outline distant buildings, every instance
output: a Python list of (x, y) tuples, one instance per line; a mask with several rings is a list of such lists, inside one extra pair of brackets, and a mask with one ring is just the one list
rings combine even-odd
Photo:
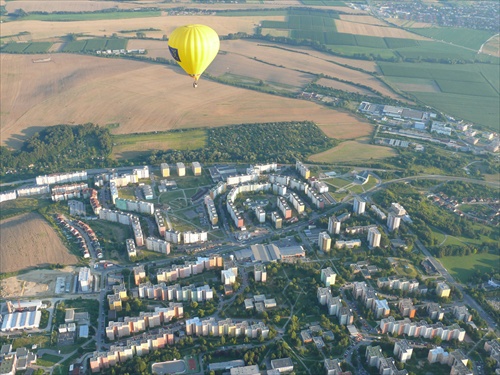
[(440, 322), (429, 324), (426, 321), (414, 322), (407, 318), (397, 321), (391, 316), (388, 317), (381, 320), (379, 326), (382, 334), (390, 333), (398, 336), (404, 334), (409, 337), (422, 337), (431, 339), (435, 337), (439, 337), (444, 341), (449, 341), (456, 338), (459, 341), (463, 341), (465, 337), (465, 330), (456, 324), (446, 327)]

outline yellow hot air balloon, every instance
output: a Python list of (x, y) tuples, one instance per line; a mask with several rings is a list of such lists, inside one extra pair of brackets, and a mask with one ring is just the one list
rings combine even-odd
[(197, 83), (200, 76), (215, 58), (218, 52), (220, 45), (219, 37), (213, 29), (205, 25), (193, 24), (179, 27), (173, 31), (169, 38), (168, 44), (171, 55), (178, 63), (194, 80), (193, 87), (197, 87)]

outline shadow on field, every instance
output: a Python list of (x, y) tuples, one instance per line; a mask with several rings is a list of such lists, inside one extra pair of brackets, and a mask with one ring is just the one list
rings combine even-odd
[(22, 147), (25, 141), (31, 137), (36, 133), (46, 128), (45, 126), (31, 126), (21, 131), (21, 134), (16, 134), (11, 136), (10, 138), (5, 141), (5, 145), (11, 148), (18, 150)]

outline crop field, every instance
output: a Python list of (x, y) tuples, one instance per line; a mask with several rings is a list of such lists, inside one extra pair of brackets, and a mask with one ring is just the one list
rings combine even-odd
[(91, 21), (100, 20), (121, 19), (138, 18), (155, 17), (159, 17), (162, 13), (159, 11), (115, 11), (111, 12), (81, 13), (59, 13), (43, 14), (33, 13), (23, 17), (23, 20), (29, 21), (33, 20), (49, 22), (58, 22), (81, 21)]
[(500, 57), (500, 35), (496, 35), (488, 40), (482, 47), (481, 51), (485, 54), (488, 54), (493, 56)]
[[(32, 64), (32, 56), (10, 55), (2, 54), (0, 60), (2, 67), (0, 79), (2, 123), (1, 134), (2, 142), (15, 147), (17, 136), (26, 137), (39, 130), (40, 126), (91, 122), (102, 125), (118, 123), (118, 127), (111, 130), (115, 134), (142, 133), (175, 129), (221, 126), (239, 123), (310, 120), (321, 126), (342, 132), (342, 123), (347, 119), (345, 114), (308, 101), (280, 97), (223, 85), (202, 79), (197, 91), (193, 91), (190, 79), (179, 68), (134, 61), (65, 54), (55, 54), (51, 56), (55, 64)], [(349, 123), (366, 125), (350, 115)], [(64, 77), (64, 86), (58, 84)]]
[(417, 35), (413, 33), (394, 27), (375, 25), (377, 24), (368, 24), (359, 22), (346, 21), (342, 19), (334, 21), (338, 32), (343, 33), (358, 35), (364, 35), (384, 38), (382, 37), (396, 38), (411, 39), (420, 40), (427, 39), (423, 36)]
[(386, 147), (368, 144), (366, 141), (345, 141), (338, 145), (338, 146), (324, 152), (312, 156), (308, 159), (313, 162), (340, 163), (356, 162), (376, 159), (382, 159), (396, 155), (396, 153), (393, 149)]
[(278, 67), (283, 67), (283, 74), (288, 74), (287, 71), (292, 71), (309, 72), (315, 74), (322, 74), (368, 86), (390, 97), (400, 99), (402, 98), (390, 90), (381, 82), (369, 74), (341, 66), (333, 62), (335, 59), (325, 54), (316, 53), (314, 50), (309, 54), (304, 54), (304, 49), (279, 48), (279, 45), (270, 43), (261, 43), (243, 40), (228, 40), (221, 43), (221, 50), (231, 53), (244, 56), (271, 64)]
[(71, 2), (65, 1), (39, 1), (17, 0), (15, 1), (9, 1), (5, 2), (5, 7), (8, 12), (13, 12), (17, 9), (23, 9), (26, 13), (41, 12), (45, 12), (49, 13), (56, 12), (94, 12), (112, 8), (127, 9), (136, 8), (140, 6), (139, 4), (126, 3), (118, 1), (103, 1), (81, 0), (72, 0)]
[(495, 269), (500, 261), (500, 258), (498, 254), (484, 253), (476, 254), (465, 256), (455, 256), (443, 257), (438, 259), (442, 264), (450, 273), (454, 277), (458, 279), (463, 283), (467, 283), (475, 270), (478, 270), (485, 273), (490, 272)]
[(114, 142), (112, 157), (116, 159), (130, 158), (134, 158), (143, 154), (149, 154), (154, 150), (166, 150), (170, 149), (185, 150), (202, 148), (205, 144), (206, 140), (206, 131), (199, 129), (195, 130), (188, 130), (183, 132), (155, 133), (150, 133), (123, 135), (117, 135), (113, 136), (113, 144)]
[(340, 20), (350, 22), (363, 24), (372, 25), (387, 26), (387, 23), (376, 18), (370, 15), (359, 15), (345, 14), (341, 14), (339, 17)]
[(432, 28), (417, 28), (410, 30), (416, 33), (429, 38), (437, 40), (451, 43), (455, 45), (463, 46), (478, 51), (482, 44), (488, 40), (493, 34), (492, 32), (481, 30), (477, 30), (462, 28), (449, 28), (451, 27), (441, 28), (436, 27)]
[(410, 46), (398, 49), (397, 52), (401, 57), (406, 58), (418, 59), (419, 58), (435, 59), (437, 60), (441, 59), (445, 60), (454, 59), (458, 60), (463, 59), (473, 59), (477, 57), (476, 52), (462, 47), (440, 42), (424, 40), (426, 41), (418, 41), (418, 46)]
[(441, 91), (435, 80), (430, 79), (416, 78), (386, 77), (387, 80), (393, 85), (399, 88), (400, 90), (408, 92), (432, 92), (437, 93), (441, 92)]
[(339, 90), (344, 90), (342, 91), (358, 93), (364, 95), (374, 95), (371, 91), (361, 88), (357, 86), (337, 81), (330, 79), (322, 78), (317, 81), (317, 84), (323, 86)]
[(44, 53), (48, 51), (52, 47), (53, 43), (49, 42), (34, 42), (32, 43), (11, 43), (7, 44), (1, 48), (1, 52), (10, 53)]
[(65, 52), (75, 53), (82, 52), (93, 52), (99, 50), (113, 50), (126, 49), (128, 40), (126, 39), (112, 38), (114, 39), (96, 39), (82, 40), (72, 41), (65, 44), (62, 50)]
[(57, 234), (41, 215), (34, 213), (27, 213), (0, 221), (0, 273), (18, 271), (30, 267), (45, 266), (49, 264), (74, 264), (78, 262), (78, 258), (74, 255), (70, 254)]
[(230, 33), (242, 32), (253, 33), (257, 24), (259, 24), (263, 19), (274, 20), (283, 20), (284, 16), (264, 16), (260, 15), (235, 17), (189, 15), (191, 16), (183, 16), (167, 17), (163, 16), (140, 18), (118, 19), (54, 22), (34, 20), (21, 20), (2, 24), (2, 35), (15, 35), (29, 30), (32, 40), (35, 40), (58, 37), (72, 33), (90, 35), (96, 37), (108, 37), (114, 33), (118, 34), (123, 30), (129, 30), (140, 29), (146, 27), (160, 30), (147, 35), (160, 38), (164, 35), (168, 35), (176, 28), (183, 25), (200, 23), (212, 27), (220, 35), (226, 35)]
[(498, 102), (498, 85), (500, 81), (500, 73), (497, 65), (483, 64), (466, 64), (460, 65), (438, 64), (406, 64), (378, 63), (379, 67), (385, 76), (389, 77), (389, 81), (394, 82), (402, 90), (408, 83), (410, 78), (425, 83), (434, 81), (439, 88), (440, 92), (433, 92), (429, 90), (423, 91), (416, 87), (407, 86), (408, 92), (424, 103), (431, 105), (442, 111), (463, 119), (488, 127), (493, 130), (498, 129), (498, 120), (500, 113)]
[(341, 7), (345, 6), (345, 2), (343, 1), (329, 0), (300, 0), (302, 4), (309, 6), (336, 6)]

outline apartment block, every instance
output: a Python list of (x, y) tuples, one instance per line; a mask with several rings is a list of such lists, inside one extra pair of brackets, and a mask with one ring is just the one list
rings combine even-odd
[(327, 232), (321, 232), (320, 234), (319, 232), (318, 243), (319, 249), (324, 252), (326, 252), (330, 251), (331, 247), (331, 238), (328, 234)]
[(267, 271), (265, 265), (261, 264), (257, 264), (255, 265), (254, 266), (254, 277), (256, 282), (266, 282), (267, 280)]
[(337, 218), (336, 216), (331, 216), (329, 219), (328, 227), (328, 231), (330, 234), (334, 234), (336, 235), (340, 234), (341, 227), (341, 223)]
[(185, 167), (184, 163), (180, 162), (179, 161), (176, 165), (178, 177), (185, 176), (186, 170), (185, 172)]
[(438, 297), (445, 298), (450, 297), (451, 292), (451, 288), (445, 283), (443, 282), (439, 282), (441, 283), (437, 283), (436, 288), (436, 294)]
[(380, 247), (381, 235), (380, 231), (376, 228), (370, 228), (368, 231), (368, 233), (367, 240), (370, 248)]
[(353, 206), (353, 212), (357, 214), (362, 214), (365, 212), (366, 208), (366, 200), (358, 196), (357, 195), (354, 199)]
[(327, 287), (328, 287), (335, 284), (336, 278), (336, 274), (332, 269), (331, 267), (327, 267), (326, 269), (322, 269), (321, 272), (321, 281), (324, 282), (326, 288)]
[(298, 160), (296, 162), (296, 169), (298, 172), (302, 177), (302, 178), (307, 180), (308, 179), (312, 176), (311, 175), (309, 168), (307, 167), (302, 163)]
[(413, 349), (407, 340), (400, 340), (395, 342), (394, 347), (393, 353), (396, 357), (401, 363), (405, 363), (409, 360), (410, 360), (412, 355)]
[(202, 173), (202, 168), (200, 163), (198, 162), (193, 162), (192, 165), (192, 171), (194, 176), (200, 176)]
[(164, 177), (169, 177), (170, 175), (170, 168), (168, 164), (166, 163), (161, 163), (160, 166), (160, 170), (163, 178)]

